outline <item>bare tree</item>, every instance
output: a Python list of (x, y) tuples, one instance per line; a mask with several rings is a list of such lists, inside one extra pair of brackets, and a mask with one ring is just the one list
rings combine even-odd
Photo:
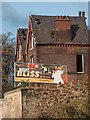
[(2, 49), (2, 63), (1, 61), (2, 65), (2, 91), (3, 93), (9, 90), (13, 87), (14, 75), (14, 56), (15, 42), (15, 38), (12, 37), (13, 34), (11, 32), (7, 32), (9, 33), (6, 33), (2, 35), (1, 34), (2, 42), (0, 45)]

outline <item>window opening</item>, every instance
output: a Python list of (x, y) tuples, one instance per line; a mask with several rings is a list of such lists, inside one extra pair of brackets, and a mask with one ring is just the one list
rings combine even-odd
[(29, 50), (33, 50), (34, 44), (34, 37), (32, 33), (31, 42), (31, 49)]
[(83, 73), (84, 71), (84, 58), (83, 54), (79, 54), (76, 56), (77, 68), (77, 73)]
[(30, 57), (31, 63), (34, 63), (34, 57), (32, 56)]

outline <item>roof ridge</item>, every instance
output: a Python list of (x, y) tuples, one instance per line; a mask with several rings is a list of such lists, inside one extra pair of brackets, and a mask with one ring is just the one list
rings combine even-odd
[(38, 17), (36, 16), (41, 17), (50, 17), (63, 16), (68, 16), (74, 18), (86, 18), (84, 17), (77, 16), (67, 15), (60, 15), (62, 14), (58, 15), (48, 15), (44, 14), (46, 15), (42, 14), (36, 14), (38, 15), (32, 14), (34, 15), (30, 15), (33, 17), (34, 16)]

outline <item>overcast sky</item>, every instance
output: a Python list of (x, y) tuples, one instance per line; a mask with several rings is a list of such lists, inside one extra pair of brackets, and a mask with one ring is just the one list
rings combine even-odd
[[(86, 16), (88, 19), (88, 2), (3, 2), (2, 5), (2, 9), (0, 4), (0, 8), (2, 11), (2, 21), (0, 21), (0, 22), (2, 25), (2, 30), (0, 26), (0, 33), (11, 32), (13, 32), (15, 37), (17, 29), (21, 27), (24, 28), (22, 27), (26, 28), (27, 26), (28, 19), (29, 15), (33, 14), (44, 15), (62, 15), (77, 16), (79, 11), (85, 11)], [(1, 17), (1, 12), (0, 15)]]

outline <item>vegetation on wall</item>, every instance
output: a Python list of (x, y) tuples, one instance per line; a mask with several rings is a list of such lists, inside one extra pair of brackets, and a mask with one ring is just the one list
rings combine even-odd
[(90, 115), (88, 108), (89, 103), (88, 102), (88, 80), (86, 79), (82, 80), (74, 81), (73, 82), (72, 84), (69, 80), (68, 83), (65, 85), (59, 85), (58, 88), (48, 88), (44, 86), (43, 87), (33, 86), (26, 90), (25, 88), (25, 92), (23, 89), (23, 99), (24, 117), (33, 117), (33, 118), (38, 116), (38, 117), (43, 119), (44, 118), (48, 118), (46, 119), (53, 118), (57, 118), (66, 119), (70, 118), (70, 120), (75, 119), (81, 120), (83, 119), (88, 120), (88, 119)]

